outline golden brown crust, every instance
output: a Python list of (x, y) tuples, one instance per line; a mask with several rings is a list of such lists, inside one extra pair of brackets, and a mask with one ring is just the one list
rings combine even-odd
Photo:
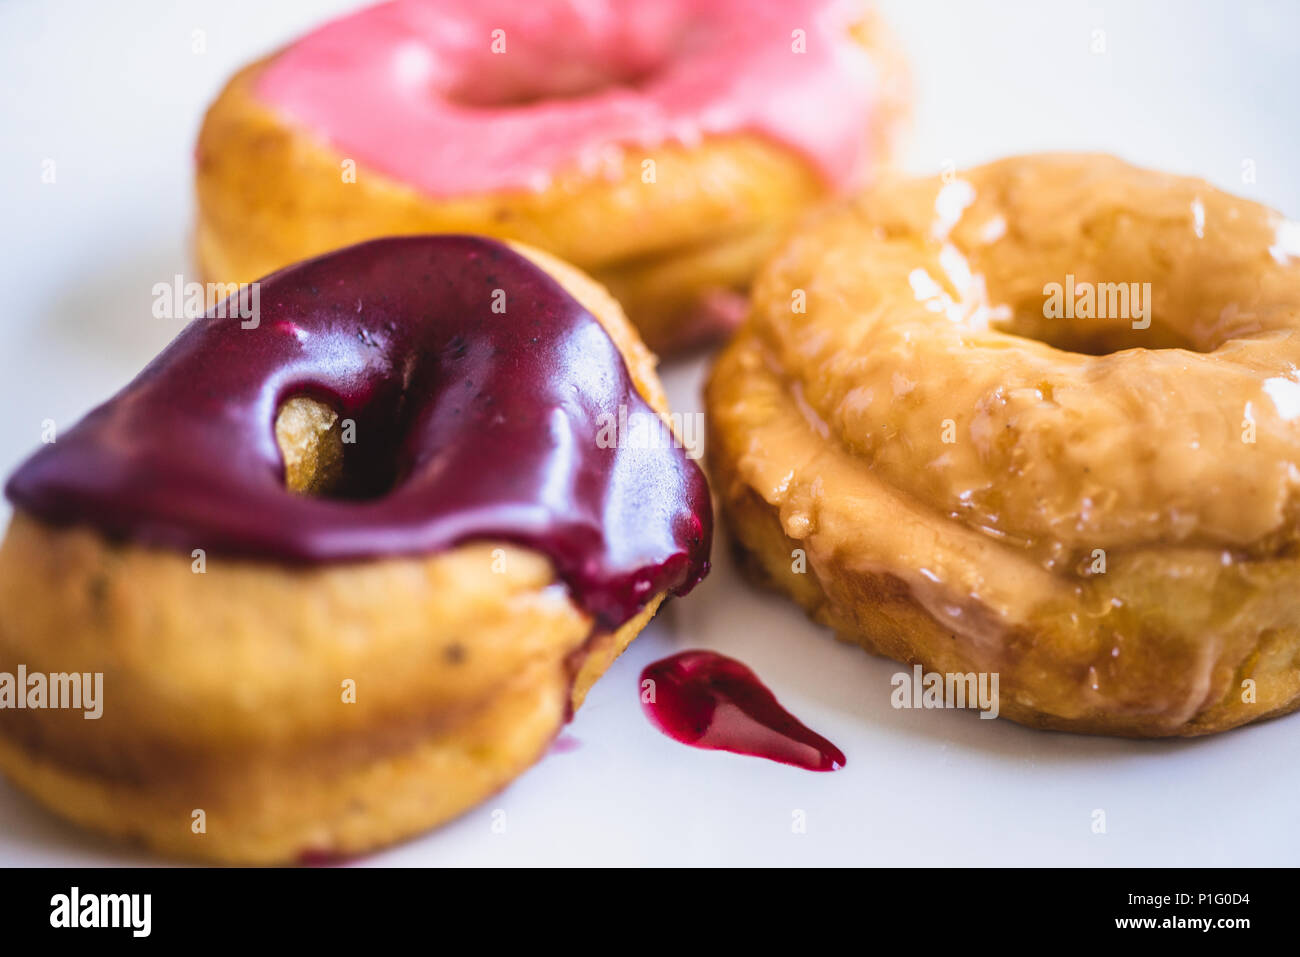
[[(611, 287), (649, 346), (665, 352), (700, 338), (698, 313), (713, 295), (743, 290), (788, 226), (825, 195), (825, 188), (804, 158), (756, 136), (711, 137), (692, 149), (673, 144), (622, 158), (617, 168), (594, 174), (566, 171), (548, 189), (433, 199), (373, 171), (358, 168), (355, 183), (342, 182), (342, 155), (287, 124), (257, 101), (251, 91), (262, 61), (236, 73), (209, 110), (198, 138), (196, 251), (200, 271), (210, 281), (249, 282), (294, 261), (377, 236), (435, 232), (463, 232), (517, 240), (551, 251)], [(871, 128), (875, 157), (885, 156), (896, 135), (905, 94), (899, 61), (873, 16), (856, 31), (860, 40), (880, 52), (882, 101)], [(644, 160), (655, 161), (654, 184), (642, 182)]]
[[(1206, 734), (1291, 710), (1300, 702), (1300, 565), (1296, 549), (1297, 421), (1271, 401), (1300, 341), (1300, 264), (1269, 242), (1282, 222), (1277, 214), (1194, 181), (1149, 173), (1103, 157), (1047, 156), (1008, 160), (961, 174), (954, 181), (966, 200), (949, 216), (940, 179), (883, 184), (856, 204), (828, 214), (793, 240), (759, 277), (751, 320), (718, 360), (707, 390), (710, 471), (731, 531), (752, 569), (842, 636), (878, 653), (944, 673), (997, 672), (1003, 715), (1039, 727), (1140, 736)], [(1043, 287), (1070, 271), (1090, 280), (1150, 281), (1157, 292), (1152, 326), (1115, 332), (1131, 351), (1099, 356), (1062, 351), (1018, 334), (1091, 336), (1107, 328), (1098, 320), (1042, 325)], [(1168, 348), (1159, 335), (1203, 336), (1204, 353)], [(1243, 442), (1240, 419), (1248, 403), (1258, 434)], [(1125, 388), (1145, 392), (1149, 402), (1119, 402)], [(807, 314), (790, 309), (794, 290), (806, 293)], [(1112, 259), (1129, 267), (1121, 276), (1106, 275)], [(797, 571), (796, 548), (806, 554), (806, 573)], [(1072, 495), (1090, 503), (1070, 515)], [(1164, 381), (1177, 369), (1185, 389)]]
[[(590, 622), (574, 607), (544, 558), (507, 545), (473, 545), (428, 558), (294, 571), (209, 557), (202, 575), (176, 554), (108, 543), (89, 529), (54, 530), (19, 514), (0, 550), (0, 601), (9, 612), (0, 625), (0, 672), (103, 672), (103, 716), (85, 721), (80, 711), (9, 711), (0, 724), (0, 765), (15, 783), (51, 808), (79, 823), (181, 857), (225, 862), (278, 863), (310, 855), (354, 854), (425, 830), (471, 807), (537, 761), (590, 684), (645, 625), (660, 599), (616, 632), (590, 637)], [(191, 831), (196, 809), (205, 814), (204, 833)]]
[[(475, 543), (426, 557), (298, 568), (206, 555), (199, 566), (191, 556), (110, 541), (89, 528), (54, 529), (19, 511), (0, 549), (0, 673), (102, 672), (104, 704), (98, 721), (71, 710), (6, 710), (0, 723), (0, 768), (34, 797), (74, 821), (178, 856), (222, 862), (276, 863), (308, 855), (357, 853), (433, 827), (497, 791), (541, 756), (573, 707), (653, 615), (664, 595), (616, 631), (596, 633), (543, 556), (505, 543)], [(589, 279), (543, 252), (517, 247), (549, 271), (606, 325), (646, 400), (663, 415), (667, 410), (652, 358), (608, 294)], [(314, 488), (313, 468), (329, 468), (307, 439), (330, 427), (303, 410), (282, 432), (301, 438), (300, 482)], [(195, 810), (205, 814), (204, 832), (192, 831)]]

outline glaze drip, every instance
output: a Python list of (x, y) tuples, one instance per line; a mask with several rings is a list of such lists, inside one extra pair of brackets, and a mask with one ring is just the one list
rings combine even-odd
[(691, 746), (760, 757), (813, 771), (831, 771), (845, 767), (846, 757), (836, 746), (811, 730), (781, 706), (773, 694), (748, 667), (737, 660), (709, 651), (692, 649), (648, 665), (641, 674), (641, 686), (652, 680), (655, 700), (646, 702), (643, 696), (643, 708), (649, 720), (669, 737)]

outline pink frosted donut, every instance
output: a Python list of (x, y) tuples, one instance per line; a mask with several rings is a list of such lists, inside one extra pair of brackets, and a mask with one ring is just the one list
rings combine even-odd
[(545, 189), (559, 169), (600, 167), (612, 145), (646, 148), (673, 141), (693, 146), (709, 135), (756, 132), (802, 153), (828, 182), (846, 188), (862, 178), (868, 144), (862, 121), (872, 113), (873, 64), (861, 46), (844, 40), (854, 6), (817, 0), (658, 0), (652, 3), (566, 2), (521, 3), (517, 0), (395, 0), (332, 22), (290, 47), (265, 68), (255, 87), (262, 100), (356, 159), (435, 198), (513, 189)]
[[(877, 161), (893, 107), (872, 22), (861, 3), (836, 0), (567, 0), (393, 0), (328, 23), (236, 78), (210, 113), (199, 147), (200, 253), (215, 278), (246, 280), (325, 248), (393, 232), (470, 231), (532, 242), (584, 266), (609, 284), (654, 346), (690, 337), (701, 312), (745, 290), (750, 276), (783, 227), (815, 200), (862, 184)], [(340, 165), (355, 163), (355, 183), (341, 182)], [(252, 221), (274, 235), (247, 235)]]

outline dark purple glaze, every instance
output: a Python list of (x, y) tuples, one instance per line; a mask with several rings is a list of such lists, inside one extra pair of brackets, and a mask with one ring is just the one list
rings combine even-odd
[[(501, 243), (468, 235), (381, 238), (285, 268), (260, 282), (260, 325), (244, 330), (238, 317), (195, 320), (121, 392), (21, 465), (5, 489), (15, 505), (53, 524), (88, 523), (107, 534), (188, 553), (193, 549), (293, 563), (319, 563), (433, 553), (473, 539), (510, 541), (548, 554), (579, 604), (606, 627), (627, 621), (658, 591), (687, 592), (706, 572), (713, 524), (704, 475), (662, 427), (658, 442), (602, 448), (598, 442), (602, 414), (653, 413), (633, 384), (620, 354), (600, 323), (544, 271)], [(311, 395), (355, 422), (356, 444), (345, 445), (344, 469), (354, 500), (299, 496), (286, 490), (273, 421), (282, 402), (297, 394)], [(494, 290), (504, 290), (505, 314), (492, 311)]]
[(781, 706), (771, 691), (741, 662), (710, 651), (695, 650), (683, 652), (648, 665), (641, 674), (641, 688), (647, 680), (653, 681), (653, 701), (647, 701), (643, 691), (643, 709), (653, 724), (671, 738), (691, 746), (760, 757), (814, 771), (832, 771), (846, 766), (846, 756), (828, 740), (812, 731)]

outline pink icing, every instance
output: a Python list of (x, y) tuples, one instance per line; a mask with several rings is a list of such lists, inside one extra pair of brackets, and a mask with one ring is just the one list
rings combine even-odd
[[(864, 169), (876, 78), (870, 58), (845, 32), (859, 4), (826, 0), (529, 0), (394, 0), (326, 24), (277, 55), (259, 76), (255, 92), (271, 108), (314, 133), (347, 157), (436, 197), (547, 186), (553, 172), (573, 166), (595, 174), (620, 157), (619, 148), (648, 148), (674, 140), (691, 146), (708, 134), (758, 133), (801, 153), (836, 188), (852, 187)], [(800, 30), (805, 52), (794, 52)]]

